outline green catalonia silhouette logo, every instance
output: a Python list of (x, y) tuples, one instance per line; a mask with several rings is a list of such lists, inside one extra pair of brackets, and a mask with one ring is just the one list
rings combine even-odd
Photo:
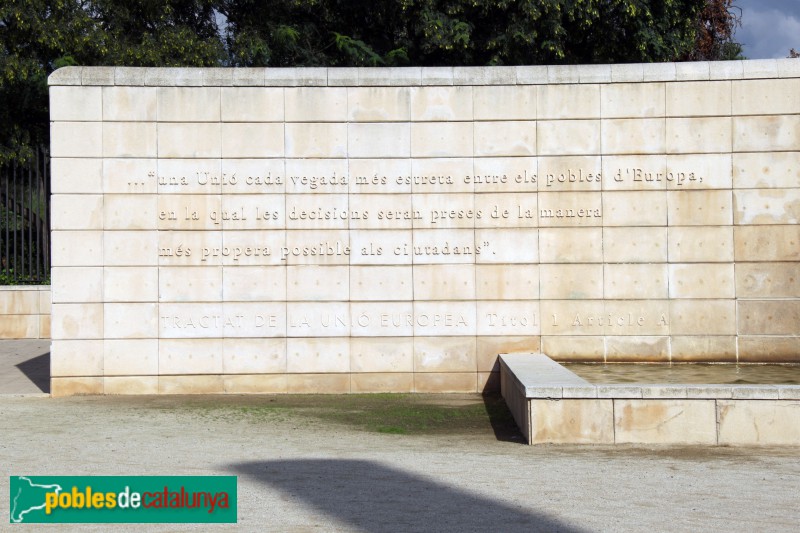
[(10, 476), (10, 523), (237, 523), (237, 478), (233, 476)]

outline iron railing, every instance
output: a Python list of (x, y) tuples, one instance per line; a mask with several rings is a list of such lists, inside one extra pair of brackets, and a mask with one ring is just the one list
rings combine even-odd
[(0, 167), (0, 285), (33, 284), (48, 284), (50, 279), (50, 159), (46, 148), (38, 148), (32, 160), (25, 164), (11, 163)]

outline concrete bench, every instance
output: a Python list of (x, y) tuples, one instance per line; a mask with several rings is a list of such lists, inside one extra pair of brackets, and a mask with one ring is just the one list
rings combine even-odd
[(541, 353), (500, 354), (501, 378), (501, 393), (528, 443), (657, 444), (750, 445), (800, 445), (800, 386), (794, 385), (648, 384), (591, 384)]

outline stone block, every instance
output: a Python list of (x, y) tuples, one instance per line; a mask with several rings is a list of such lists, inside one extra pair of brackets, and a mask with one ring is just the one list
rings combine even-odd
[(53, 122), (50, 127), (51, 143), (51, 156), (55, 158), (62, 157), (95, 158), (103, 156), (103, 123), (99, 122)]
[(282, 122), (284, 118), (284, 88), (256, 87), (223, 87), (220, 92), (221, 104), (220, 115), (223, 122), (239, 123), (244, 122)]
[(800, 355), (797, 348), (798, 342), (796, 337), (792, 336), (786, 336), (782, 337), (776, 336), (757, 335), (751, 336), (743, 335), (739, 335), (736, 340), (738, 347), (738, 357), (737, 361), (745, 363), (791, 363), (795, 364), (800, 362)]
[(668, 295), (668, 279), (667, 264), (661, 264), (644, 263), (640, 264), (604, 264), (602, 277), (604, 297), (614, 299), (665, 299)]
[(733, 154), (733, 184), (735, 188), (795, 188), (800, 187), (800, 165), (797, 160), (796, 154), (792, 152), (775, 152), (767, 154), (759, 153), (745, 153)]
[[(480, 254), (476, 256), (476, 262), (482, 264), (525, 264), (539, 262), (539, 248), (537, 248), (537, 240), (541, 244), (539, 240), (539, 230), (519, 228), (521, 229), (479, 229), (474, 232), (475, 252), (480, 247)], [(414, 236), (416, 245), (418, 232)]]
[(53, 340), (71, 339), (78, 340), (103, 339), (103, 304), (98, 303), (68, 304), (53, 304), (51, 316), (51, 333)]
[(400, 158), (409, 156), (411, 148), (410, 129), (409, 123), (350, 123), (348, 127), (348, 156), (362, 158)]
[(477, 327), (478, 335), (540, 335), (540, 324), (539, 301), (516, 301), (479, 301), (477, 305)]
[(286, 286), (287, 290), (286, 297), (288, 301), (345, 301), (349, 299), (349, 268), (345, 266), (319, 266), (309, 265), (307, 266), (288, 266), (286, 272), (287, 276)]
[(221, 154), (221, 123), (158, 123), (157, 128), (158, 143), (157, 147), (159, 158), (219, 158)]
[(594, 84), (571, 84), (569, 85), (550, 85), (538, 87), (537, 116), (539, 120), (556, 119), (598, 119), (601, 115), (601, 94), (600, 85)]
[(137, 339), (133, 340), (127, 339), (104, 339), (102, 349), (102, 373), (106, 376), (157, 376), (159, 368), (159, 339)]
[(102, 376), (104, 369), (103, 340), (54, 340), (51, 345), (50, 354), (50, 373), (53, 378), (69, 376)]
[(281, 374), (287, 371), (287, 340), (282, 338), (259, 338), (255, 339), (239, 338), (224, 338), (222, 344), (223, 370), (225, 374)]
[(99, 231), (52, 231), (51, 235), (52, 267), (63, 266), (98, 266), (102, 264), (103, 250), (103, 232)]
[[(202, 86), (211, 87), (228, 87), (234, 85), (234, 69), (228, 68), (215, 68), (209, 67), (203, 69), (202, 82)], [(260, 77), (260, 85), (264, 84), (264, 69), (251, 69), (255, 71), (254, 76), (249, 79), (255, 81), (253, 78)]]
[[(362, 67), (357, 69), (358, 81), (358, 85), (369, 86), (397, 86), (410, 85), (414, 86), (420, 84), (423, 69), (420, 67)], [(333, 69), (328, 68), (329, 80), (328, 85), (331, 85), (330, 80), (330, 73)]]
[(737, 362), (737, 339), (733, 336), (713, 336), (709, 335), (695, 336), (682, 336), (672, 335), (671, 340), (671, 361), (676, 362), (723, 362), (730, 363)]
[(345, 122), (347, 118), (348, 90), (344, 88), (299, 87), (285, 89), (285, 118), (287, 122)]
[(473, 119), (472, 108), (473, 90), (472, 86), (462, 86), (458, 87), (412, 87), (410, 94), (410, 117), (412, 121), (468, 121)]
[[(109, 158), (101, 161), (100, 180), (102, 189), (105, 194), (155, 194), (159, 191), (158, 178), (158, 167), (170, 167), (163, 161), (157, 162), (157, 160), (148, 158), (140, 159)], [(101, 160), (97, 160), (100, 165)]]
[[(605, 358), (605, 344), (603, 336), (579, 336), (559, 335), (557, 336), (542, 336), (541, 340), (542, 352), (557, 361), (564, 362), (604, 362)], [(553, 321), (552, 315), (543, 315), (543, 321)]]
[(373, 300), (377, 301), (388, 300), (401, 301), (413, 299), (413, 291), (412, 268), (408, 266), (350, 266), (350, 298), (354, 301)]
[(664, 190), (670, 182), (666, 164), (667, 158), (664, 154), (658, 155), (611, 155), (602, 157), (602, 174), (605, 178), (602, 184), (602, 188), (607, 191), (626, 190)]
[(67, 67), (62, 67), (56, 70), (49, 75), (47, 81), (49, 86), (72, 85), (81, 85), (81, 72), (84, 67), (72, 66), (65, 66)]
[(219, 317), (223, 317), (223, 307), (221, 303), (159, 303), (159, 331), (158, 338), (162, 339), (222, 339), (224, 322)]
[(52, 291), (48, 288), (41, 287), (38, 291), (39, 299), (39, 313), (49, 315), (51, 311)]
[[(421, 229), (427, 227), (434, 229), (443, 228), (473, 228), (476, 223), (476, 217), (475, 198), (473, 194), (459, 193), (445, 194), (432, 193), (414, 195), (412, 199), (412, 210), (419, 212), (419, 217), (411, 222)], [(456, 212), (457, 216), (448, 216), (452, 212)]]
[(733, 220), (733, 203), (730, 191), (668, 191), (667, 196), (667, 202), (669, 209), (669, 224), (676, 226), (723, 226), (730, 225)]
[(536, 86), (518, 85), (510, 85), (506, 86), (482, 86), (473, 88), (473, 107), (474, 119), (479, 121), (486, 120), (535, 120), (537, 116), (537, 90)]
[(669, 361), (670, 354), (669, 337), (663, 336), (610, 336), (606, 338), (606, 363), (654, 362), (662, 363)]
[(414, 374), (410, 373), (373, 373), (369, 374), (351, 374), (351, 388), (350, 392), (355, 393), (409, 393), (413, 392), (414, 386)]
[(102, 96), (102, 87), (64, 86), (52, 86), (49, 91), (50, 105), (50, 121), (99, 121), (103, 119)]
[(590, 299), (603, 297), (603, 265), (599, 264), (541, 264), (540, 269), (540, 277), (542, 281), (539, 296), (543, 299)]
[(310, 338), (287, 339), (287, 351), (286, 355), (287, 361), (286, 371), (291, 374), (314, 373), (337, 373), (350, 371), (350, 340), (346, 338), (327, 338), (317, 337)]
[(741, 79), (743, 75), (743, 70), (742, 61), (738, 60), (728, 60), (726, 61), (713, 61), (709, 62), (709, 78), (712, 80), (732, 80)]
[(644, 64), (629, 64), (621, 63), (619, 64), (612, 64), (611, 74), (612, 76), (611, 81), (616, 83), (627, 82), (640, 82), (644, 81)]
[(586, 443), (599, 444), (609, 444), (614, 442), (614, 421), (612, 400), (574, 399), (565, 400), (530, 400), (529, 404), (531, 424), (531, 436), (528, 444), (556, 443), (561, 444), (582, 444)]
[(538, 120), (537, 125), (537, 133), (536, 137), (537, 147), (536, 153), (543, 156), (556, 155), (592, 155), (601, 153), (601, 122), (597, 120)]
[(606, 118), (624, 118), (661, 117), (665, 116), (665, 83), (617, 83), (615, 84), (606, 84), (601, 86), (601, 117)]
[(350, 368), (353, 373), (388, 373), (409, 373), (414, 371), (414, 339), (409, 337), (381, 338), (358, 337), (350, 339)]
[(581, 65), (579, 73), (579, 80), (581, 84), (594, 83), (607, 83), (611, 82), (611, 64), (597, 64), (595, 65)]
[(676, 64), (676, 79), (679, 81), (709, 80), (710, 72), (709, 62), (706, 61), (702, 62), (684, 62)]
[(734, 265), (730, 263), (704, 263), (688, 264), (677, 263), (669, 265), (669, 298), (735, 298), (734, 279)]
[(550, 84), (567, 84), (578, 83), (580, 79), (580, 66), (576, 65), (547, 65), (547, 72), (548, 74), (547, 79)]
[(603, 207), (602, 203), (603, 195), (599, 192), (540, 192), (538, 201), (539, 213), (539, 227), (565, 226), (569, 227), (582, 226), (598, 226), (602, 224)]
[(743, 61), (743, 79), (762, 78), (779, 78), (778, 65), (780, 60), (776, 59), (763, 59), (761, 60), (753, 60)]
[(223, 340), (219, 338), (197, 339), (166, 339), (162, 337), (158, 343), (158, 372), (160, 376), (171, 375), (177, 376), (193, 374), (221, 374), (223, 370)]
[(49, 314), (47, 315), (39, 315), (39, 323), (38, 338), (43, 339), (47, 339), (51, 338), (51, 319)]
[[(408, 230), (362, 230), (350, 233), (351, 259), (350, 263), (354, 266), (373, 265), (377, 266), (398, 265), (411, 265), (412, 261), (419, 263), (452, 262), (448, 256), (424, 256), (424, 245), (436, 245), (431, 238), (423, 244), (416, 243), (421, 246), (419, 256), (414, 255), (416, 251), (412, 245), (412, 230)], [(472, 241), (467, 241), (467, 236), (463, 230), (452, 230), (459, 239), (459, 246), (466, 245), (472, 245)], [(383, 254), (377, 255), (377, 248), (381, 248)], [(461, 262), (467, 262), (466, 256)]]
[(282, 302), (271, 302), (223, 302), (223, 316), (219, 318), (223, 325), (223, 338), (261, 338), (286, 337), (287, 324), (284, 312), (286, 305)]
[(103, 172), (103, 162), (99, 159), (75, 158), (60, 158), (52, 157), (51, 162), (51, 194), (60, 194), (95, 193), (102, 190)]
[(220, 122), (221, 96), (221, 89), (217, 87), (158, 87), (157, 102), (158, 121), (163, 122)]
[(347, 125), (343, 123), (286, 123), (285, 128), (285, 157), (300, 158), (323, 158), (327, 157), (342, 158), (347, 156)]
[(478, 300), (490, 300), (494, 299), (505, 300), (533, 300), (539, 298), (540, 272), (538, 265), (475, 265), (475, 292)]
[(286, 376), (287, 380), (287, 392), (291, 394), (345, 394), (351, 392), (350, 383), (351, 379), (349, 374), (289, 374)]
[(409, 302), (350, 302), (350, 311), (351, 337), (397, 337), (413, 335), (413, 304)]
[(314, 68), (265, 68), (265, 85), (281, 87), (286, 86), (325, 86), (327, 83), (327, 75), (329, 69), (320, 67)]
[(283, 123), (223, 123), (221, 133), (221, 154), (223, 158), (274, 157), (282, 157), (284, 153)]
[(666, 226), (668, 218), (667, 201), (663, 193), (655, 191), (611, 191), (603, 193), (602, 200), (603, 225), (608, 226), (622, 226), (626, 227), (645, 226)]
[[(287, 178), (286, 193), (306, 194), (329, 193), (347, 193), (349, 186), (340, 178), (348, 174), (348, 165), (346, 160), (342, 159), (287, 159), (285, 173)], [(286, 127), (312, 126), (311, 130), (321, 135), (325, 134), (325, 128), (337, 126), (331, 133), (343, 138), (331, 141), (335, 146), (336, 155), (331, 153), (330, 157), (337, 157), (339, 153), (346, 154), (339, 149), (345, 147), (346, 131), (342, 130), (335, 124), (293, 124)], [(328, 178), (326, 183), (322, 183), (321, 177)], [(340, 147), (338, 143), (344, 143)]]
[(284, 394), (288, 392), (288, 380), (286, 375), (278, 374), (258, 374), (254, 375), (226, 375), (222, 377), (224, 392), (230, 394)]
[(748, 261), (797, 261), (800, 257), (800, 225), (772, 225), (768, 226), (734, 226), (734, 256), (737, 262)]
[(420, 84), (424, 86), (453, 86), (453, 67), (429, 67), (421, 70)]
[(156, 124), (148, 122), (105, 122), (103, 126), (102, 138), (103, 148), (102, 153), (104, 158), (150, 158), (156, 156)]
[(158, 378), (158, 394), (220, 394), (225, 392), (224, 385), (223, 376), (219, 375), (160, 375)]
[(151, 122), (157, 120), (157, 89), (152, 87), (113, 86), (115, 87), (102, 87), (102, 118), (106, 121), (141, 122)]
[(485, 85), (514, 85), (516, 82), (516, 69), (512, 66), (484, 67), (471, 67), (473, 66), (461, 67), (456, 66), (453, 70), (453, 78), (454, 85), (474, 85), (478, 86)]
[(474, 337), (429, 338), (421, 337), (414, 337), (414, 372), (475, 372), (477, 368), (476, 351), (476, 342)]
[(800, 331), (800, 300), (739, 300), (737, 304), (738, 310), (738, 332), (743, 335), (793, 335)]
[(666, 128), (664, 119), (603, 119), (602, 124), (602, 133), (601, 146), (602, 154), (657, 154), (664, 153), (666, 148), (665, 140), (666, 136)]
[(771, 115), (794, 114), (800, 106), (800, 79), (795, 78), (787, 79), (761, 79), (739, 80), (732, 82), (732, 107), (731, 111), (733, 115)]
[[(53, 303), (71, 303), (104, 302), (103, 267), (52, 267), (51, 271)], [(4, 314), (11, 314), (14, 309), (19, 314), (34, 314), (33, 299), (39, 296), (30, 292), (19, 294), (32, 302), (27, 305), (18, 298), (14, 299), (12, 308), (4, 311), (0, 305), (0, 311)], [(37, 306), (34, 313), (38, 313), (38, 301)]]
[(538, 161), (538, 168), (540, 187), (540, 192), (561, 191), (601, 191), (601, 178), (602, 164), (600, 156), (561, 156), (559, 157), (540, 157)]
[(286, 268), (281, 266), (235, 266), (233, 267), (223, 267), (223, 301), (229, 302), (242, 301), (280, 301), (286, 299)]
[(668, 154), (699, 153), (723, 153), (730, 152), (732, 147), (731, 132), (731, 117), (698, 117), (694, 118), (666, 118), (666, 150)]
[(667, 188), (672, 190), (703, 189), (730, 189), (732, 185), (732, 158), (730, 154), (680, 154), (667, 156)]
[(731, 81), (700, 81), (696, 82), (672, 83), (666, 85), (666, 115), (670, 117), (726, 116), (731, 113)]
[[(253, 86), (260, 87), (264, 85), (265, 79), (266, 69), (258, 68), (234, 68), (230, 70), (231, 78), (230, 84), (237, 86)], [(220, 84), (228, 85), (227, 79), (222, 79)], [(209, 83), (205, 83), (205, 85), (210, 85)]]
[(501, 388), (500, 379), (500, 372), (478, 372), (478, 392), (485, 395), (488, 394), (495, 394), (500, 393)]
[(18, 315), (10, 314), (2, 317), (0, 321), (0, 339), (35, 339), (40, 338), (40, 323), (39, 316), (35, 315)]
[(530, 156), (537, 154), (537, 123), (533, 121), (510, 121), (506, 122), (494, 121), (487, 121), (474, 123), (474, 142), (475, 156), (483, 157), (488, 156)]
[(421, 393), (473, 393), (478, 391), (476, 374), (473, 370), (472, 372), (429, 373), (417, 372), (414, 375), (414, 392)]
[(414, 301), (414, 336), (440, 336), (444, 337), (457, 336), (474, 336), (476, 332), (476, 303), (460, 301)]
[(697, 300), (671, 300), (669, 321), (670, 327), (670, 333), (680, 335), (736, 335), (736, 308), (734, 300)]
[(103, 233), (103, 264), (110, 266), (154, 266), (158, 264), (159, 254), (158, 231), (109, 231)]
[(190, 302), (194, 301), (217, 302), (223, 301), (223, 268), (219, 266), (210, 266), (208, 267), (161, 267), (158, 271), (158, 298), (160, 302)]
[(616, 443), (658, 444), (699, 444), (712, 445), (717, 444), (715, 402), (711, 400), (651, 399), (646, 400), (626, 399), (614, 400), (614, 431)]
[[(411, 175), (416, 176), (452, 176), (464, 176), (473, 174), (473, 161), (481, 161), (481, 159), (472, 159), (472, 134), (471, 130), (463, 134), (470, 139), (469, 155), (452, 157), (417, 158), (411, 160)], [(449, 182), (437, 180), (410, 182), (406, 179), (403, 184), (412, 186), (404, 188), (402, 192), (427, 193), (455, 193), (474, 192), (474, 184), (465, 180), (453, 179)], [(523, 158), (527, 163), (532, 158)], [(461, 130), (455, 132), (461, 135)], [(426, 125), (432, 128), (435, 125)], [(463, 149), (464, 154), (468, 152)], [(412, 125), (412, 135), (414, 134)]]
[(473, 145), (474, 136), (472, 122), (448, 122), (442, 123), (422, 122), (411, 124), (411, 156), (425, 158), (470, 157), (474, 154)]
[(539, 262), (544, 263), (589, 263), (602, 262), (603, 247), (602, 228), (544, 228), (539, 231)]
[(159, 324), (158, 304), (154, 303), (104, 303), (104, 327), (103, 334), (105, 339), (157, 338), (158, 334)]
[(602, 248), (598, 246), (599, 242), (595, 245), (602, 255), (599, 261), (610, 263), (658, 263), (667, 261), (667, 228), (659, 227), (603, 227), (602, 232)]
[[(544, 300), (539, 303), (542, 317), (541, 335), (574, 335), (578, 336), (585, 335), (595, 336), (604, 334), (606, 329), (604, 318), (605, 307), (603, 300)], [(546, 342), (544, 348), (547, 349)]]
[(411, 89), (407, 87), (349, 87), (347, 91), (347, 98), (348, 120), (355, 122), (379, 122), (410, 121), (410, 101)]
[(103, 377), (103, 394), (108, 395), (153, 395), (158, 394), (158, 376), (122, 376), (118, 377)]
[(476, 351), (477, 367), (479, 372), (499, 372), (500, 368), (498, 354), (525, 353), (532, 353), (539, 352), (541, 347), (540, 336), (536, 335), (523, 335), (521, 336), (481, 336), (477, 337)]
[(719, 445), (795, 445), (800, 439), (800, 403), (793, 401), (745, 400), (719, 400), (717, 404), (719, 425)]
[(733, 240), (734, 235), (733, 228), (724, 226), (696, 226), (692, 227), (668, 227), (668, 250), (669, 262), (733, 262), (734, 254)]
[(774, 116), (759, 116), (733, 117), (733, 152), (762, 152), (785, 151), (800, 151), (800, 115), (776, 115)]
[(414, 300), (475, 300), (476, 273), (474, 265), (418, 265), (413, 267)]
[[(669, 309), (667, 300), (615, 300), (605, 299), (604, 316), (596, 316), (595, 321), (601, 321), (605, 326), (606, 335), (621, 335), (625, 336), (636, 335), (667, 335), (669, 331)], [(590, 316), (583, 323), (590, 323)]]
[(81, 395), (102, 395), (104, 392), (103, 381), (103, 377), (52, 377), (50, 381), (50, 394), (52, 398)]
[(800, 189), (756, 189), (754, 190), (737, 190), (733, 191), (734, 216), (734, 223), (751, 225), (764, 224), (800, 224)]
[(102, 212), (103, 230), (152, 230), (157, 229), (158, 213), (158, 197), (153, 194), (106, 194), (102, 197)]
[(204, 81), (204, 75), (205, 69), (199, 68), (173, 67), (169, 68), (149, 68), (145, 69), (145, 85), (152, 86), (162, 86), (167, 87), (171, 86), (184, 87), (202, 86)]

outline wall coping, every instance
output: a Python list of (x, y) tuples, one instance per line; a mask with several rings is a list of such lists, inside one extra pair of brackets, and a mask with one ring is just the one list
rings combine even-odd
[(705, 62), (655, 63), (581, 65), (552, 65), (477, 67), (309, 68), (167, 68), (141, 67), (64, 67), (53, 72), (48, 78), (49, 86), (208, 86), (291, 87), (442, 86), (524, 85), (662, 82), (784, 78), (800, 78), (800, 59), (782, 59), (745, 60)]
[[(500, 354), (501, 373), (510, 373), (527, 399), (721, 399), (773, 400), (800, 400), (800, 385), (668, 384), (591, 384), (543, 354), (536, 354)], [(579, 380), (569, 384), (570, 377), (560, 372), (556, 373), (549, 370), (550, 365), (541, 359), (545, 358)], [(540, 374), (536, 371), (540, 369), (545, 371)]]

